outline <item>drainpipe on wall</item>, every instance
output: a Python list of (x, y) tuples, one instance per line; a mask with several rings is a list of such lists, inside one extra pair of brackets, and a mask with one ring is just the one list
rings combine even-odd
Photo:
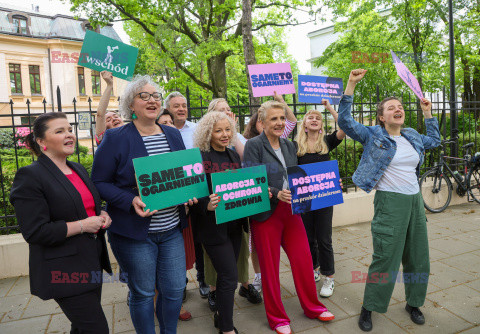
[(52, 75), (51, 58), (51, 51), (49, 47), (48, 50), (48, 57), (49, 73), (51, 98), (51, 102), (52, 112), (54, 112), (54, 101), (53, 86)]

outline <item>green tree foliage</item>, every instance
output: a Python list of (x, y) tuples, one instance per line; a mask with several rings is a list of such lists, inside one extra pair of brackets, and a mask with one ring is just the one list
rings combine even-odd
[[(216, 97), (224, 97), (227, 93), (227, 76), (231, 70), (227, 68), (227, 59), (237, 55), (242, 56), (241, 22), (242, 18), (241, 0), (200, 0), (196, 1), (162, 0), (155, 1), (119, 0), (71, 0), (73, 10), (87, 15), (93, 24), (105, 24), (119, 18), (127, 22), (127, 29), (132, 39), (132, 44), (140, 48), (141, 59), (146, 63), (141, 65), (141, 71), (155, 71), (158, 76), (166, 79), (169, 83), (174, 80), (171, 85), (177, 86), (186, 82), (194, 82), (197, 86), (209, 91)], [(275, 1), (256, 1), (252, 8), (252, 32), (257, 33), (264, 32), (270, 28), (301, 24), (291, 15), (301, 8), (311, 8), (311, 14), (315, 16), (315, 1), (279, 0)]]
[(446, 83), (448, 71), (443, 71), (438, 69), (445, 69), (445, 52), (446, 48), (441, 39), (439, 20), (432, 5), (422, 0), (393, 1), (389, 0), (369, 0), (361, 2), (346, 0), (337, 1), (327, 0), (324, 4), (335, 12), (335, 31), (340, 33), (341, 37), (327, 49), (324, 55), (315, 62), (315, 66), (323, 66), (329, 75), (347, 78), (350, 70), (361, 67), (368, 69), (369, 73), (358, 90), (359, 95), (368, 96), (376, 93), (376, 87), (379, 83), (379, 95), (408, 93), (409, 89), (398, 77), (390, 55), (390, 50), (395, 51), (418, 79), (424, 91), (432, 92), (441, 89)]

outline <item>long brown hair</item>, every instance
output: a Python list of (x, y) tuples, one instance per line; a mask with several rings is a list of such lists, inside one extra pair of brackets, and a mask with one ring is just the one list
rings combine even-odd
[(256, 127), (256, 124), (258, 120), (258, 112), (252, 115), (248, 123), (247, 124), (243, 136), (247, 139), (251, 139), (259, 135), (260, 135)]

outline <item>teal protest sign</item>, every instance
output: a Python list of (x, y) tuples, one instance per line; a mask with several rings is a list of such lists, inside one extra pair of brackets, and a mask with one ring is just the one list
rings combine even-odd
[(128, 45), (116, 40), (94, 32), (87, 29), (78, 62), (79, 65), (95, 70), (100, 71), (106, 70), (112, 72), (113, 76), (126, 80), (131, 80), (133, 75), (138, 54), (138, 49), (132, 46)]
[(166, 208), (186, 202), (194, 197), (198, 198), (209, 196), (209, 192), (204, 171), (200, 150), (197, 148), (185, 150), (145, 157), (133, 159), (133, 163), (134, 167), (140, 196), (142, 200), (146, 205), (146, 209), (154, 210)]
[(212, 184), (213, 191), (221, 197), (221, 201), (215, 211), (217, 224), (223, 223), (246, 217), (270, 210), (270, 204), (268, 190), (266, 167), (263, 165), (246, 168), (216, 173), (211, 174)]

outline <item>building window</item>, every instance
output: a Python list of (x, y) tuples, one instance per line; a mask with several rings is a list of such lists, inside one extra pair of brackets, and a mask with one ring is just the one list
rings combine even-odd
[(21, 68), (20, 64), (9, 64), (10, 79), (11, 93), (14, 94), (22, 94)]
[(101, 95), (101, 85), (100, 72), (94, 70), (93, 69), (91, 73), (92, 81), (92, 94), (95, 95)]
[(85, 90), (85, 80), (84, 71), (84, 67), (77, 67), (78, 82), (79, 94), (80, 95), (86, 95)]
[(27, 34), (27, 18), (22, 16), (17, 15), (12, 17), (12, 23), (14, 28), (14, 32), (18, 33), (19, 34)]
[(36, 118), (35, 116), (21, 116), (21, 125), (33, 125), (34, 122)]
[(29, 76), (30, 82), (31, 94), (41, 95), (40, 74), (40, 69), (38, 65), (29, 65)]

